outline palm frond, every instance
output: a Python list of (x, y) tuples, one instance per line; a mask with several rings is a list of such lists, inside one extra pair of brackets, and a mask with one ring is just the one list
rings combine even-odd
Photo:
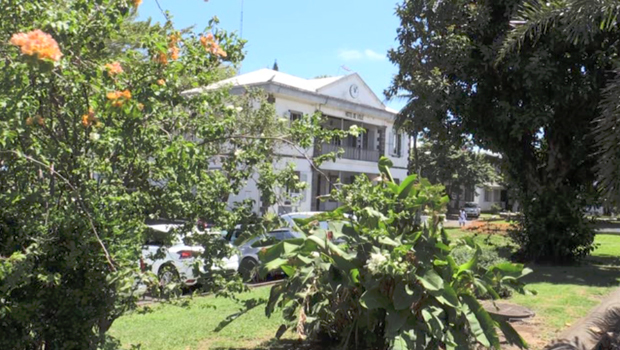
[(586, 44), (600, 31), (618, 30), (618, 17), (620, 13), (620, 2), (616, 0), (557, 0), (553, 1), (531, 0), (522, 5), (516, 17), (511, 23), (513, 28), (506, 37), (500, 50), (497, 62), (503, 60), (507, 54), (517, 49), (518, 50), (526, 39), (536, 42), (551, 28), (556, 28), (562, 31), (566, 36), (566, 41), (573, 44)]
[(510, 22), (513, 28), (508, 34), (504, 41), (498, 57), (498, 62), (504, 59), (508, 53), (519, 49), (525, 40), (528, 38), (534, 41), (538, 40), (542, 35), (546, 33), (549, 27), (556, 24), (565, 12), (569, 2), (562, 0), (549, 1), (539, 0), (532, 0), (524, 3), (519, 10), (517, 17)]
[(618, 70), (614, 79), (608, 82), (606, 87), (603, 92), (603, 97), (599, 105), (601, 114), (595, 121), (594, 134), (596, 145), (598, 149), (597, 156), (597, 172), (599, 181), (598, 186), (602, 190), (602, 194), (608, 199), (616, 203), (620, 203), (620, 70)]

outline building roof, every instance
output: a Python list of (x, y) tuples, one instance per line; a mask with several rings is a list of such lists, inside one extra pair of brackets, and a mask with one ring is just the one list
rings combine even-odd
[[(186, 94), (194, 94), (226, 87), (257, 87), (272, 84), (286, 87), (318, 95), (335, 97), (342, 100), (342, 97), (332, 95), (335, 87), (337, 90), (339, 85), (348, 86), (352, 83), (358, 83), (367, 93), (363, 105), (379, 109), (394, 115), (399, 112), (385, 106), (382, 102), (372, 91), (357, 73), (346, 75), (331, 77), (308, 79), (303, 78), (270, 69), (265, 68), (243, 74), (223, 80), (208, 86), (185, 91)], [(350, 101), (359, 104), (363, 103), (359, 101)]]
[[(346, 76), (341, 76), (311, 79), (305, 79), (281, 72), (269, 69), (260, 69), (255, 71), (239, 75), (219, 82), (206, 87), (207, 90), (220, 88), (228, 85), (237, 86), (247, 86), (258, 85), (273, 82), (303, 90), (315, 92), (319, 89), (345, 77)], [(198, 88), (190, 91), (201, 90), (206, 88)]]

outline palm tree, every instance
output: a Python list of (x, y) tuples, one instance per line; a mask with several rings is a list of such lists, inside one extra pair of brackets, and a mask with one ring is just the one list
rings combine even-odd
[[(620, 0), (530, 0), (525, 2), (519, 10), (518, 14), (511, 23), (513, 27), (505, 39), (498, 60), (502, 60), (509, 52), (520, 49), (521, 45), (527, 40), (534, 44), (547, 32), (552, 29), (564, 33), (566, 42), (577, 45), (590, 43), (595, 36), (603, 34), (620, 34), (618, 19), (620, 12)], [(613, 72), (613, 77), (607, 81), (599, 106), (601, 115), (596, 119), (593, 130), (598, 150), (596, 154), (598, 158), (597, 172), (599, 179), (598, 186), (606, 198), (620, 204), (620, 58), (614, 53), (609, 52), (609, 57), (617, 68)], [(614, 37), (612, 43), (616, 48), (620, 48), (620, 38)]]

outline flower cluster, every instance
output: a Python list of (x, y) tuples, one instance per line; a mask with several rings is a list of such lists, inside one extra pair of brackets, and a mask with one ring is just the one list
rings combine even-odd
[(139, 6), (142, 2), (142, 0), (133, 0), (133, 5), (135, 8), (139, 7)]
[(179, 57), (179, 52), (178, 43), (180, 39), (180, 35), (177, 33), (175, 33), (169, 36), (168, 50), (169, 56), (171, 60), (177, 60)]
[(93, 123), (97, 126), (100, 124), (97, 117), (95, 115), (93, 108), (89, 108), (88, 113), (83, 115), (82, 118), (82, 123), (84, 127), (88, 127), (92, 125)]
[(38, 29), (25, 33), (16, 33), (11, 37), (10, 42), (12, 45), (19, 46), (23, 55), (34, 56), (41, 60), (46, 60), (59, 61), (62, 56), (58, 43), (54, 40), (52, 36)]
[(227, 53), (223, 50), (215, 40), (214, 36), (211, 32), (206, 36), (201, 36), (200, 39), (201, 44), (205, 49), (208, 52), (218, 57), (227, 57)]
[(116, 61), (114, 62), (105, 64), (104, 67), (107, 72), (109, 76), (113, 76), (124, 72), (123, 68), (122, 67), (118, 61)]
[(167, 64), (169, 59), (172, 60), (177, 60), (179, 57), (179, 51), (178, 43), (181, 38), (179, 32), (170, 34), (168, 44), (168, 52), (161, 51), (156, 54), (154, 58), (155, 61), (163, 65)]
[(117, 107), (121, 107), (124, 103), (125, 101), (129, 100), (133, 97), (132, 96), (129, 90), (126, 90), (122, 91), (115, 91), (107, 93), (106, 98), (114, 102), (112, 102), (112, 106)]
[(373, 274), (376, 274), (380, 272), (380, 268), (387, 262), (387, 258), (385, 255), (378, 253), (371, 253), (371, 255), (369, 259), (368, 258), (367, 266), (368, 270)]
[(44, 124), (44, 120), (40, 115), (39, 117), (38, 115), (33, 118), (32, 117), (28, 117), (26, 120), (26, 124), (29, 126), (31, 126), (36, 122), (38, 125), (43, 126)]

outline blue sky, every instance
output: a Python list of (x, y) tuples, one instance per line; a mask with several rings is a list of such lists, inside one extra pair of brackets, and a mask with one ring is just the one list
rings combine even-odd
[[(307, 78), (312, 78), (321, 75), (342, 75), (350, 73), (342, 69), (343, 65), (358, 73), (381, 99), (385, 100), (383, 90), (389, 86), (392, 76), (398, 70), (386, 57), (387, 50), (398, 45), (395, 39), (399, 22), (394, 13), (397, 0), (315, 0), (309, 1), (287, 0), (243, 0), (244, 23), (243, 28), (243, 38), (249, 41), (246, 45), (247, 56), (241, 68), (241, 74), (262, 68), (271, 68), (276, 58), (281, 72)], [(221, 29), (240, 32), (242, 0), (159, 0), (160, 6), (172, 14), (177, 29), (196, 25), (195, 31), (203, 31), (211, 17), (218, 15)], [(139, 9), (139, 19), (151, 18), (162, 23), (164, 18), (154, 0), (144, 0)], [(397, 109), (403, 105), (402, 101), (386, 102), (388, 106)]]

